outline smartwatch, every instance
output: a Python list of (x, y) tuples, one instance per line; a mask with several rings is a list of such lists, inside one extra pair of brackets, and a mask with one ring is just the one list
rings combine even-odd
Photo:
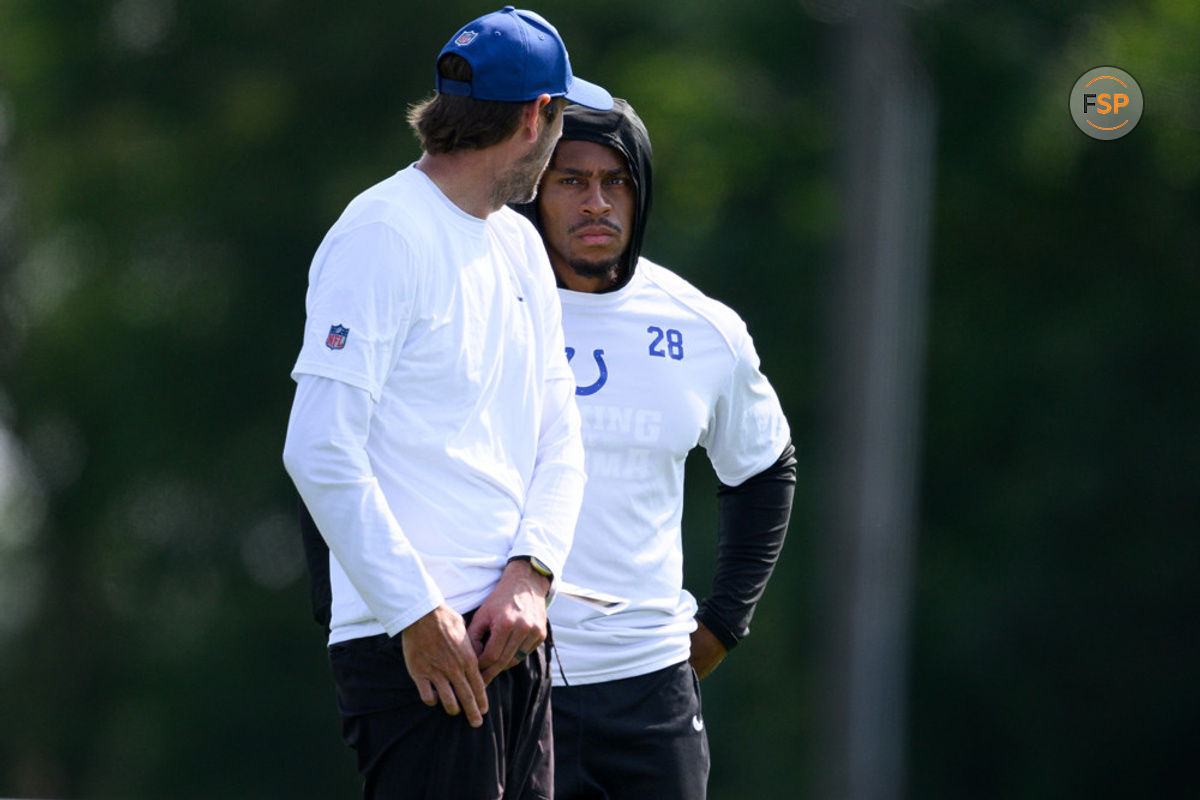
[(529, 555), (520, 555), (509, 558), (508, 563), (519, 560), (528, 561), (534, 572), (553, 581), (554, 575), (552, 571), (540, 559), (535, 556)]

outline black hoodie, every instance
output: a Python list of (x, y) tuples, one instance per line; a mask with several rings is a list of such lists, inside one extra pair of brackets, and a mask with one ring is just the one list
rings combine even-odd
[[(562, 140), (587, 141), (613, 148), (623, 156), (635, 186), (636, 196), (634, 219), (620, 279), (609, 291), (619, 288), (628, 282), (638, 261), (652, 198), (652, 149), (646, 126), (627, 101), (615, 97), (612, 111), (598, 111), (576, 104), (569, 104), (564, 108)], [(512, 206), (532, 221), (541, 233), (542, 229), (537, 200), (531, 203)]]

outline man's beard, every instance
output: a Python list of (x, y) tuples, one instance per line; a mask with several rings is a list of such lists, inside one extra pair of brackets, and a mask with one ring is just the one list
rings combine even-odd
[(550, 135), (551, 126), (547, 124), (533, 149), (514, 164), (497, 182), (493, 190), (493, 200), (498, 201), (497, 206), (507, 203), (522, 204), (532, 202), (536, 197), (541, 179), (547, 167), (557, 139)]
[[(564, 259), (571, 270), (580, 277), (593, 278), (609, 277), (615, 280), (619, 275), (619, 270), (622, 263), (624, 252), (608, 257), (602, 257), (598, 260), (587, 260), (577, 256), (569, 256)], [(572, 234), (581, 229), (591, 227), (607, 227), (619, 235), (622, 231), (617, 225), (604, 218), (597, 220), (588, 219), (577, 223), (568, 229), (568, 235)]]
[(589, 278), (602, 278), (607, 277), (615, 279), (619, 276), (622, 260), (621, 255), (613, 258), (596, 261), (591, 261), (578, 258), (571, 258), (566, 261), (569, 268), (578, 276)]

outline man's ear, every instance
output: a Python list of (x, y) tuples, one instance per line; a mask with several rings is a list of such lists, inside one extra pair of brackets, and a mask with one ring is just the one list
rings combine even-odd
[(540, 127), (543, 123), (542, 111), (553, 99), (547, 94), (542, 94), (533, 100), (526, 103), (522, 111), (519, 131), (523, 139), (532, 142), (537, 141), (540, 133)]

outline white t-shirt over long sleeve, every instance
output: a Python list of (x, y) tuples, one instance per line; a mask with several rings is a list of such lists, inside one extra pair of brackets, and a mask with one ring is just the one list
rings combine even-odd
[(562, 575), (564, 581), (628, 600), (620, 611), (610, 612), (562, 593), (548, 611), (564, 674), (553, 670), (555, 684), (588, 684), (639, 676), (687, 660), (697, 603), (683, 585), (682, 521), (685, 459), (694, 446), (704, 447), (720, 482), (734, 487), (774, 464), (790, 440), (790, 430), (775, 391), (760, 370), (760, 362), (743, 320), (729, 307), (709, 297), (666, 268), (641, 257), (629, 283), (616, 291), (592, 294), (560, 289), (565, 339), (578, 385), (588, 479), (574, 544)]
[(461, 613), (477, 607), (491, 592), (511, 555), (535, 555), (560, 576), (570, 546), (584, 487), (583, 456), (574, 380), (564, 355), (560, 309), (552, 272), (539, 237), (528, 221), (506, 207), (481, 220), (460, 210), (421, 172), (411, 165), (353, 200), (319, 246), (310, 270), (303, 345), (292, 374), (298, 385), (284, 451), (284, 462), (330, 549), (331, 643), (385, 632), (392, 636), (443, 602)]

